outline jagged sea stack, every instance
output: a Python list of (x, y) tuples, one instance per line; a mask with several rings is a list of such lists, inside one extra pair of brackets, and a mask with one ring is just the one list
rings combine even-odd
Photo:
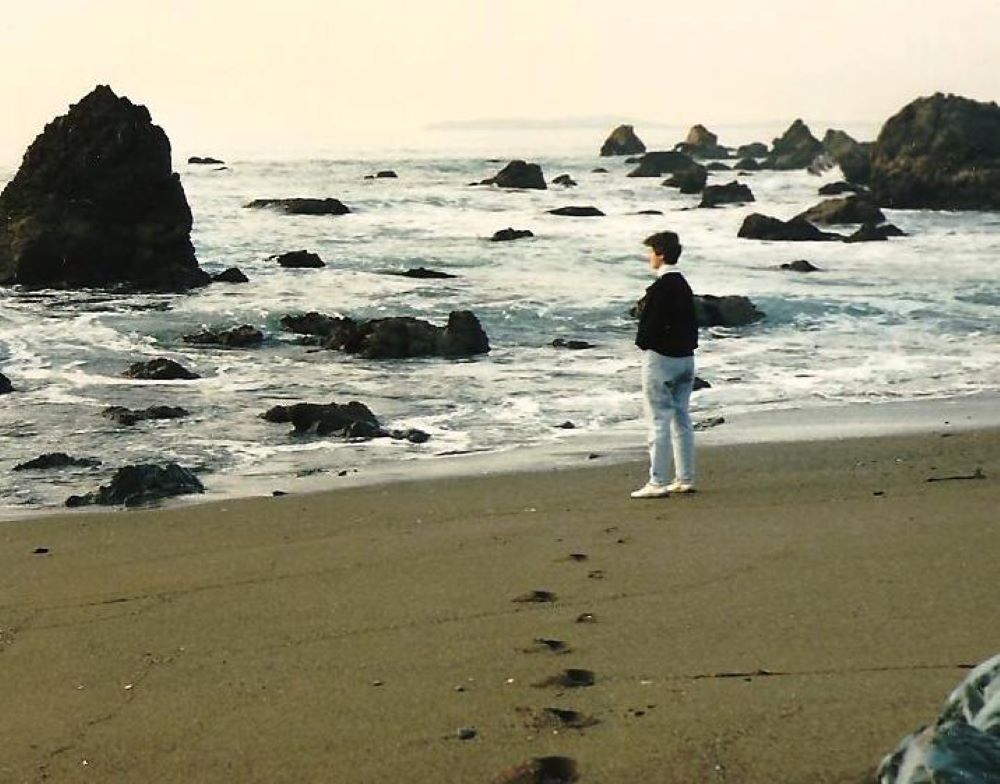
[(115, 94), (109, 87), (101, 85), (48, 124), (26, 151), (20, 169), (0, 194), (0, 283), (63, 288), (121, 286), (150, 291), (180, 291), (207, 284), (210, 278), (198, 265), (190, 238), (192, 216), (178, 175), (172, 171), (170, 143), (163, 129), (153, 124), (147, 109)]

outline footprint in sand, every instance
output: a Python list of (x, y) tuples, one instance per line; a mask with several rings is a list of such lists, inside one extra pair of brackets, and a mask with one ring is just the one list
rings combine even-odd
[(579, 780), (578, 766), (572, 758), (556, 756), (550, 757), (540, 757), (506, 770), (495, 780), (495, 784), (571, 784)]
[(538, 710), (527, 707), (515, 708), (516, 713), (518, 713), (525, 728), (540, 732), (553, 730), (570, 729), (582, 730), (598, 724), (599, 720), (595, 717), (575, 710), (552, 707), (548, 707)]
[(565, 642), (561, 640), (549, 638), (535, 638), (533, 646), (528, 648), (523, 649), (523, 653), (535, 653), (547, 651), (557, 654), (565, 654), (571, 651), (570, 646)]
[(540, 688), (550, 687), (571, 688), (581, 688), (593, 686), (596, 681), (596, 676), (594, 672), (586, 669), (571, 668), (566, 669), (562, 672), (545, 679), (533, 685)]
[(545, 590), (533, 590), (515, 597), (512, 601), (518, 603), (550, 603), (556, 601), (556, 595), (552, 592)]

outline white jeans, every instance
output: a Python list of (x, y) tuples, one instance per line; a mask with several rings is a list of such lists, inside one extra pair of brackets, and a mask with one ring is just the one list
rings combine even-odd
[(649, 426), (648, 440), (650, 459), (649, 481), (663, 485), (669, 484), (672, 479), (687, 484), (693, 484), (695, 475), (694, 434), (688, 407), (694, 379), (694, 357), (668, 357), (651, 350), (645, 350), (642, 365), (642, 382), (645, 412)]

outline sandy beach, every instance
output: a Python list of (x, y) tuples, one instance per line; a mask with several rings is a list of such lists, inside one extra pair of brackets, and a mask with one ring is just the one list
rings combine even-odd
[[(553, 754), (574, 759), (582, 782), (863, 782), (903, 735), (930, 720), (967, 667), (1000, 650), (995, 593), (1000, 429), (945, 433), (784, 444), (727, 445), (702, 449), (699, 494), (638, 502), (626, 495), (645, 478), (641, 463), (413, 482), (140, 511), (70, 514), (0, 524), (0, 780), (7, 782), (525, 782), (504, 773), (518, 764)], [(566, 669), (592, 671), (594, 685), (575, 687), (557, 683)]]

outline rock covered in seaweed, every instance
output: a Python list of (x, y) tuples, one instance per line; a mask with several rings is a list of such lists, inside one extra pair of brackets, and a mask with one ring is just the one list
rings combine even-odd
[(602, 145), (600, 152), (601, 156), (637, 155), (646, 152), (646, 147), (636, 134), (632, 125), (623, 124), (614, 129)]
[(27, 149), (19, 170), (0, 194), (0, 283), (63, 288), (122, 286), (151, 291), (182, 291), (207, 284), (211, 278), (198, 265), (191, 240), (192, 216), (179, 176), (172, 171), (170, 143), (163, 129), (153, 124), (147, 109), (115, 94), (108, 86), (100, 85), (70, 108), (67, 114), (53, 119)]
[(87, 505), (122, 505), (130, 507), (151, 503), (165, 498), (188, 494), (199, 494), (204, 492), (204, 486), (192, 472), (175, 463), (168, 463), (163, 465), (143, 464), (126, 466), (117, 470), (108, 485), (101, 485), (97, 490), (82, 496), (70, 496), (65, 503), (69, 508)]
[(980, 102), (958, 96), (938, 94), (911, 102), (886, 122), (880, 132), (872, 150), (870, 185), (876, 202), (884, 207), (913, 209), (1000, 210), (1000, 107), (994, 102)]

